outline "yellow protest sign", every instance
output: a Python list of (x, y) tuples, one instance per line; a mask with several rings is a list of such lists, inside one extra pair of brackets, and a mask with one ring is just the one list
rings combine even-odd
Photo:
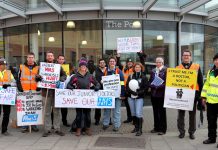
[(62, 67), (65, 72), (66, 72), (67, 76), (70, 76), (70, 73), (69, 64), (62, 64)]
[(173, 87), (187, 89), (191, 89), (195, 90), (197, 82), (197, 71), (195, 70), (181, 69), (169, 68), (167, 69), (167, 73), (166, 86), (169, 87)]

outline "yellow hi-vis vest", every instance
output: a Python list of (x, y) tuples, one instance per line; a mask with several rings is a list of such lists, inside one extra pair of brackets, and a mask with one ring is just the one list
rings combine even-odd
[(12, 80), (14, 79), (12, 73), (11, 75), (11, 71), (9, 70), (3, 70), (5, 71), (1, 72), (0, 82), (0, 86), (4, 85), (5, 84), (11, 84)]
[(201, 97), (203, 97), (207, 99), (207, 102), (213, 104), (218, 103), (218, 75), (216, 78), (214, 75), (214, 70), (210, 70), (207, 74), (207, 78), (205, 82), (201, 93)]

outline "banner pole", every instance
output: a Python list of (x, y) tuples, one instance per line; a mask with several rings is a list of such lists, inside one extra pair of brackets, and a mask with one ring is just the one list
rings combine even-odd
[(32, 131), (31, 125), (29, 125), (29, 133), (33, 132)]

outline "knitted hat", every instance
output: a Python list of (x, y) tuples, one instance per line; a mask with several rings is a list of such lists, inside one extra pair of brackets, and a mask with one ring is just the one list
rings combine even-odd
[(0, 65), (2, 65), (6, 64), (6, 60), (4, 58), (0, 58)]
[(83, 65), (87, 67), (87, 59), (83, 57), (82, 57), (79, 62), (79, 67), (83, 66)]
[(215, 54), (214, 58), (213, 56), (213, 61), (217, 59), (218, 59), (218, 52), (217, 54)]

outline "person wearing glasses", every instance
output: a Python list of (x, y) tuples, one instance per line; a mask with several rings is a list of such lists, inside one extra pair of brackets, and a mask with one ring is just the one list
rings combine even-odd
[[(178, 66), (176, 68), (184, 69), (195, 70), (197, 71), (197, 84), (196, 88), (194, 104), (193, 109), (192, 111), (189, 111), (189, 131), (188, 129), (189, 134), (189, 138), (193, 140), (195, 138), (194, 134), (196, 130), (196, 108), (197, 102), (200, 102), (199, 104), (201, 103), (200, 100), (200, 96), (203, 86), (203, 77), (202, 72), (200, 68), (200, 65), (192, 62), (192, 52), (187, 49), (182, 52), (182, 63)], [(185, 124), (184, 120), (185, 116), (185, 110), (178, 110), (177, 126), (180, 133), (179, 136), (179, 138), (184, 138), (185, 134)]]

